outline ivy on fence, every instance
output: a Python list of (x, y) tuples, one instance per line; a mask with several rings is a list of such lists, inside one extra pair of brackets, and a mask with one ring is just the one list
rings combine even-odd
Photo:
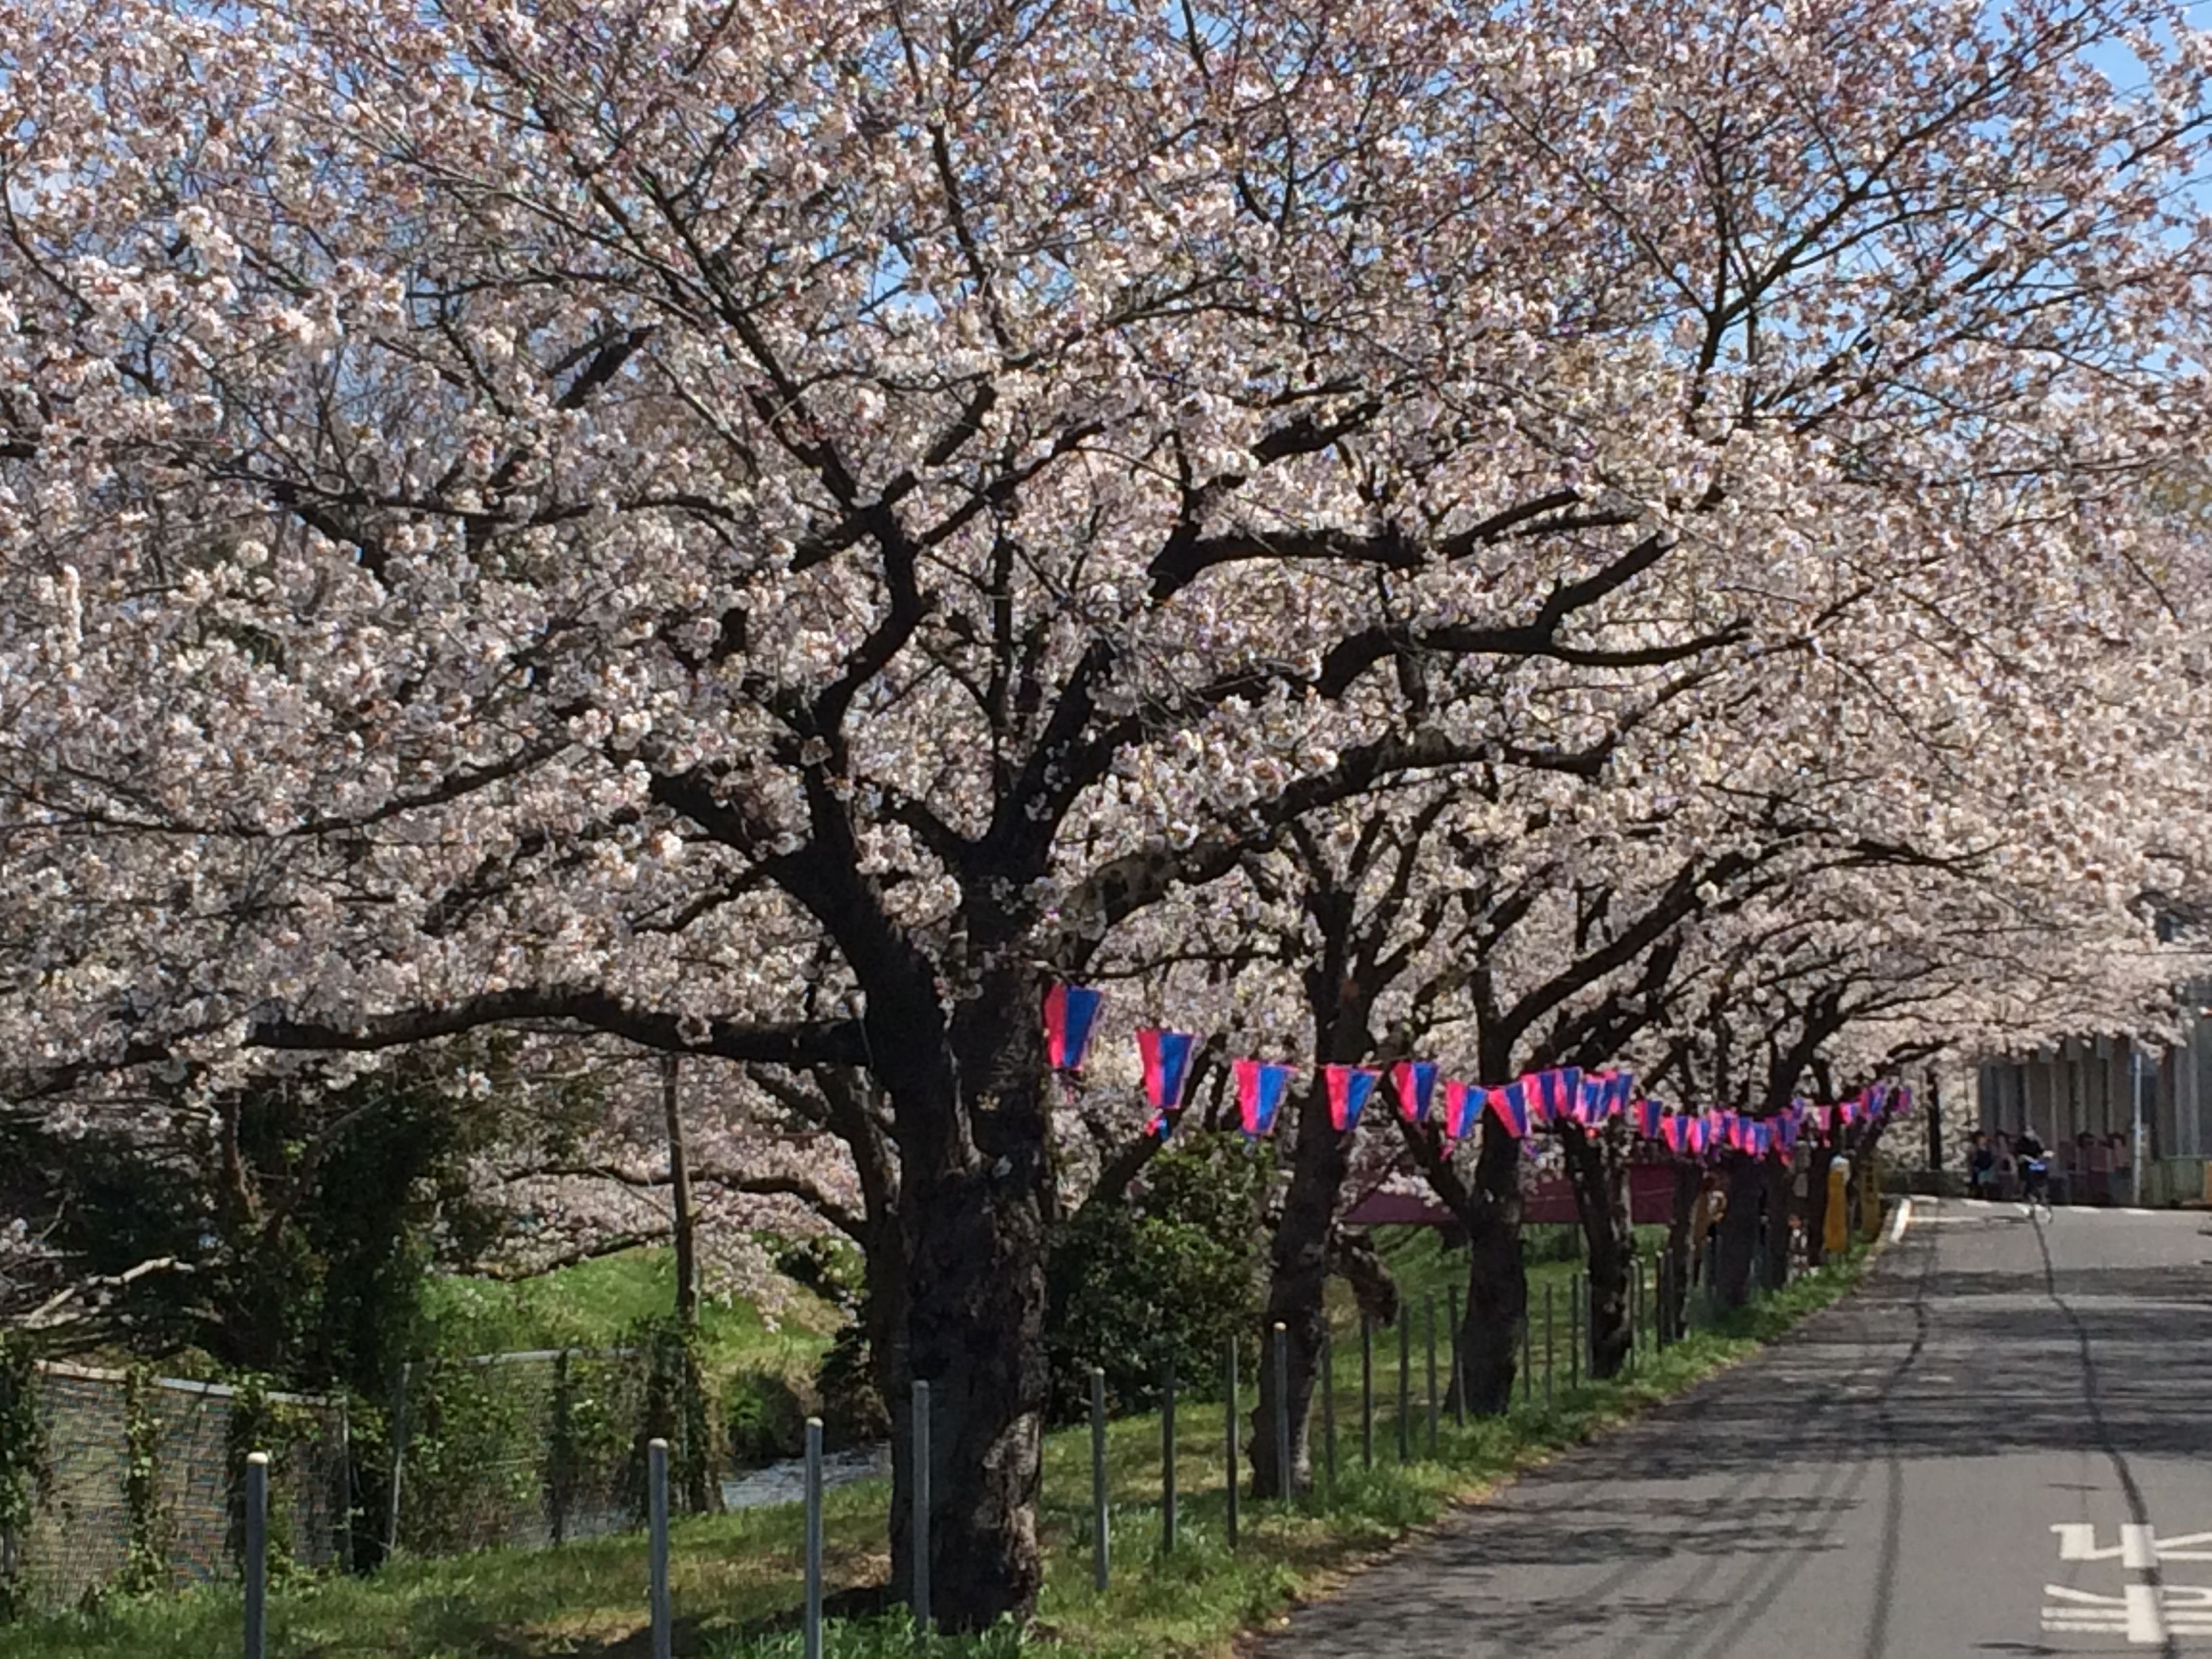
[(170, 1532), (160, 1504), (162, 1423), (153, 1398), (154, 1382), (151, 1369), (141, 1363), (126, 1370), (124, 1384), (125, 1554), (123, 1570), (113, 1588), (127, 1595), (152, 1594), (168, 1588)]
[(19, 1572), (20, 1549), (40, 1495), (45, 1468), (42, 1424), (39, 1407), (35, 1363), (27, 1343), (0, 1332), (0, 1621), (18, 1616), (23, 1610)]

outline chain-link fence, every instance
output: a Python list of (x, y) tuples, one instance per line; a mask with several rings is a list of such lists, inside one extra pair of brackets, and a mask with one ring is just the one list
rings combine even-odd
[(679, 1343), (640, 1349), (543, 1351), (413, 1362), (404, 1368), (393, 1408), (398, 1468), (385, 1520), (388, 1547), (417, 1554), (448, 1554), (495, 1547), (532, 1548), (641, 1525), (645, 1511), (647, 1444), (655, 1436), (668, 1440), (678, 1504), (686, 1491), (719, 1491), (718, 1483), (694, 1478), (694, 1471), (717, 1474), (697, 1374)]
[(272, 1454), (271, 1528), (273, 1545), (284, 1560), (315, 1568), (348, 1559), (350, 1511), (346, 1415), (343, 1401), (56, 1364), (34, 1367), (41, 1456), (29, 1523), (5, 1550), (15, 1601), (28, 1609), (55, 1610), (82, 1604), (112, 1589), (185, 1589), (233, 1576), (237, 1547), (238, 1481), (246, 1450), (259, 1449)]

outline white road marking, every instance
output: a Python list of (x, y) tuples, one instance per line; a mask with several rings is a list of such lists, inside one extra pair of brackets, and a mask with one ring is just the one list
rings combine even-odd
[(2124, 1591), (2127, 1606), (2126, 1636), (2131, 1645), (2162, 1645), (2168, 1632), (2157, 1586), (2147, 1583), (2129, 1584)]
[(2096, 1563), (2115, 1561), (2136, 1577), (2117, 1597), (2046, 1583), (2040, 1623), (2045, 1632), (2120, 1635), (2131, 1645), (2159, 1646), (2176, 1632), (2197, 1634), (2212, 1632), (2212, 1586), (2160, 1585), (2152, 1578), (2162, 1559), (2207, 1559), (2201, 1547), (2212, 1542), (2212, 1534), (2179, 1534), (2161, 1541), (2148, 1523), (2122, 1523), (2115, 1546), (2100, 1546), (2093, 1523), (2054, 1523), (2061, 1561)]
[(2130, 1570), (2147, 1570), (2157, 1566), (2160, 1558), (2152, 1527), (2144, 1524), (2129, 1523), (2120, 1527), (2124, 1566)]
[(1911, 1222), (1914, 1206), (1912, 1197), (1907, 1196), (1901, 1200), (1897, 1210), (1890, 1230), (1889, 1239), (1893, 1244), (1901, 1239)]

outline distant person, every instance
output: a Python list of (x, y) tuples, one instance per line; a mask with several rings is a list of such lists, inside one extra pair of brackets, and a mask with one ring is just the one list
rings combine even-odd
[(1996, 1151), (1986, 1133), (1978, 1130), (1972, 1133), (1967, 1170), (1970, 1196), (1980, 1200), (1993, 1200), (1996, 1194), (1997, 1176)]
[(2024, 1127), (2013, 1149), (2020, 1176), (2022, 1199), (2031, 1218), (2039, 1205), (2048, 1217), (2051, 1211), (2050, 1156), (2031, 1127)]

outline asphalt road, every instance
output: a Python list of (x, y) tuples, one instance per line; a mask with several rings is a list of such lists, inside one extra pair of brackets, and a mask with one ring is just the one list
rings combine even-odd
[(2049, 1226), (2031, 1224), (2015, 1206), (1925, 1204), (1860, 1291), (1753, 1362), (1455, 1517), (1439, 1534), (1357, 1577), (1340, 1597), (1303, 1609), (1254, 1650), (1259, 1659), (1437, 1659), (1497, 1655), (1650, 1659), (1935, 1659), (1944, 1655), (2212, 1654), (2212, 1245), (2198, 1216), (2062, 1210)]

